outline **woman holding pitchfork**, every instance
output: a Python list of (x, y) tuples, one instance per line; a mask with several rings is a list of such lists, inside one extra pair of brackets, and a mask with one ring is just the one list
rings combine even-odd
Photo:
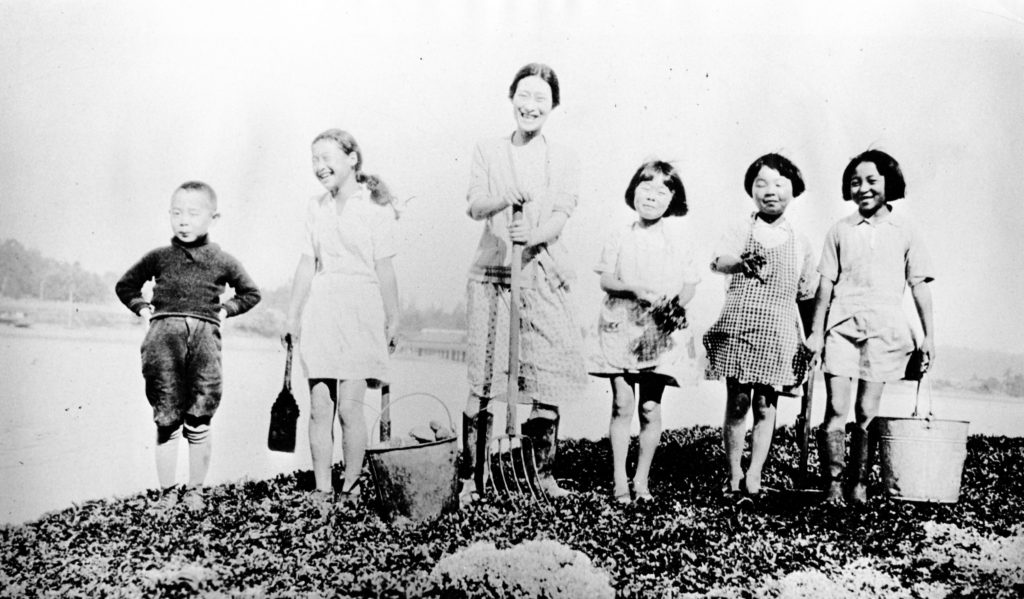
[[(578, 163), (573, 151), (548, 141), (541, 131), (551, 111), (559, 105), (559, 82), (553, 70), (545, 64), (531, 63), (521, 68), (514, 77), (509, 92), (516, 128), (510, 135), (479, 141), (473, 153), (467, 212), (470, 217), (485, 223), (467, 285), (468, 373), (470, 392), (464, 412), (462, 431), (463, 450), (460, 470), (463, 502), (473, 501), (474, 493), (482, 492), (486, 474), (482, 465), (491, 430), (492, 416), (488, 408), (489, 400), (501, 397), (508, 388), (511, 256), (513, 243), (523, 245), (518, 308), (520, 319), (518, 399), (534, 406), (521, 431), (533, 446), (538, 483), (544, 493), (556, 497), (568, 494), (552, 477), (557, 441), (560, 402), (581, 394), (586, 381), (579, 328), (569, 304), (568, 287), (571, 277), (560, 235), (578, 200)], [(523, 218), (513, 221), (513, 208), (521, 209)]]

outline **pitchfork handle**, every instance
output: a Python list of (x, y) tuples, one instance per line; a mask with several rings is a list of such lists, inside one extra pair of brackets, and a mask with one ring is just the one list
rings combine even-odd
[[(510, 297), (508, 387), (506, 399), (506, 435), (511, 436), (516, 435), (516, 424), (515, 407), (518, 400), (520, 365), (519, 355), (520, 345), (520, 282), (524, 244), (516, 241), (512, 246), (512, 252), (510, 270)], [(516, 223), (521, 221), (523, 217), (523, 209), (521, 204), (513, 204), (512, 209), (512, 222)]]

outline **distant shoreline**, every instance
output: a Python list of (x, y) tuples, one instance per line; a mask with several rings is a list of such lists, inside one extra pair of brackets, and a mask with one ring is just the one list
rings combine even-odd
[[(139, 324), (126, 324), (122, 326), (81, 326), (69, 327), (52, 323), (34, 323), (28, 327), (18, 327), (11, 325), (0, 325), (0, 337), (49, 339), (107, 343), (126, 343), (141, 344), (145, 331), (140, 319)], [(241, 330), (234, 330), (229, 320), (224, 326), (224, 344), (226, 349), (244, 349), (252, 351), (281, 351), (281, 347), (277, 339)], [(1006, 394), (985, 393), (939, 385), (950, 382), (940, 378), (936, 378), (936, 386), (931, 392), (940, 397), (957, 397), (967, 400), (979, 400), (995, 402), (1018, 403), (1024, 399)], [(411, 354), (395, 355), (394, 359), (402, 361), (446, 361), (439, 358), (421, 357)], [(823, 384), (819, 373), (817, 383), (823, 392)], [(922, 393), (927, 393), (927, 387), (922, 387)]]

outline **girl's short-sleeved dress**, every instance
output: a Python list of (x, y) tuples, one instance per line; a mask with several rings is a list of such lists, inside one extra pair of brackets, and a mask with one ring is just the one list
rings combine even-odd
[(395, 256), (395, 218), (393, 209), (370, 200), (370, 192), (363, 186), (346, 201), (341, 213), (337, 213), (335, 202), (329, 193), (310, 200), (307, 211), (305, 253), (315, 259), (316, 269), (303, 315), (298, 348), (301, 362), (309, 379), (366, 380), (374, 387), (389, 379), (389, 362), (383, 301), (375, 266), (376, 261)]
[[(568, 295), (573, 273), (568, 264), (566, 249), (559, 238), (549, 242), (524, 249), (520, 285), (520, 359), (519, 400), (524, 403), (538, 402), (555, 406), (582, 396), (587, 381), (582, 354), (582, 336)], [(508, 231), (512, 210), (507, 208), (484, 219), (484, 228), (467, 279), (467, 374), (471, 392), (477, 397), (499, 399), (506, 393), (508, 385), (510, 280), (512, 247)], [(481, 140), (475, 148), (467, 199), (470, 204), (478, 199), (500, 195), (513, 186), (527, 191), (532, 199), (523, 205), (523, 217), (535, 228), (558, 211), (570, 217), (578, 202), (578, 164), (575, 154), (565, 146), (552, 143), (542, 136), (526, 146), (513, 146), (510, 136)]]
[(903, 378), (908, 359), (915, 343), (902, 303), (906, 287), (933, 281), (931, 261), (921, 238), (910, 220), (889, 210), (881, 210), (871, 217), (864, 217), (857, 212), (838, 221), (827, 234), (818, 270), (822, 276), (834, 283), (833, 296), (827, 316), (823, 365), (826, 373), (874, 382), (891, 382)]
[[(696, 347), (690, 329), (681, 329), (667, 336), (659, 332), (651, 316), (650, 307), (642, 305), (634, 299), (606, 295), (600, 312), (596, 337), (588, 345), (588, 370), (591, 375), (606, 377), (628, 374), (648, 373), (663, 376), (667, 385), (677, 386), (696, 380)], [(646, 287), (667, 298), (675, 297), (685, 284), (697, 284), (701, 279), (694, 266), (692, 246), (681, 232), (663, 219), (654, 225), (645, 227), (637, 221), (610, 238), (605, 244), (595, 271), (600, 275), (611, 273), (627, 284)]]
[(736, 273), (728, 278), (725, 303), (718, 319), (706, 332), (703, 338), (708, 357), (706, 379), (732, 378), (742, 383), (760, 384), (783, 390), (799, 385), (807, 372), (810, 356), (803, 343), (804, 337), (796, 300), (812, 298), (816, 288), (813, 261), (808, 240), (797, 233), (783, 216), (771, 224), (762, 221), (756, 213), (727, 233), (716, 255), (731, 254), (737, 257), (745, 251), (760, 254), (767, 260), (759, 278)]

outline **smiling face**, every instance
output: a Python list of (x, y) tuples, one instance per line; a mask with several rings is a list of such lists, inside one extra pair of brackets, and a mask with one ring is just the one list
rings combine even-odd
[(527, 135), (531, 136), (540, 131), (553, 107), (552, 92), (551, 88), (545, 80), (538, 76), (528, 76), (520, 80), (511, 99), (513, 107), (513, 114), (519, 130)]
[(861, 162), (856, 167), (848, 183), (851, 199), (857, 203), (859, 212), (865, 216), (870, 216), (876, 213), (880, 208), (886, 204), (885, 183), (885, 177), (881, 175), (873, 162)]
[(175, 237), (185, 243), (193, 242), (201, 236), (206, 235), (211, 225), (220, 216), (213, 210), (211, 197), (204, 191), (191, 189), (179, 189), (173, 194), (169, 212), (172, 229)]
[(322, 139), (315, 142), (312, 146), (312, 169), (315, 176), (328, 191), (335, 193), (343, 186), (354, 173), (354, 168), (358, 161), (358, 154), (354, 152), (347, 154), (334, 140)]
[(644, 181), (637, 186), (634, 192), (634, 208), (641, 219), (649, 224), (660, 220), (670, 206), (673, 196), (672, 190), (667, 186), (664, 177), (656, 176), (651, 180)]
[(793, 196), (792, 182), (773, 168), (762, 166), (754, 180), (751, 189), (751, 195), (760, 213), (770, 217), (778, 217), (784, 213)]

